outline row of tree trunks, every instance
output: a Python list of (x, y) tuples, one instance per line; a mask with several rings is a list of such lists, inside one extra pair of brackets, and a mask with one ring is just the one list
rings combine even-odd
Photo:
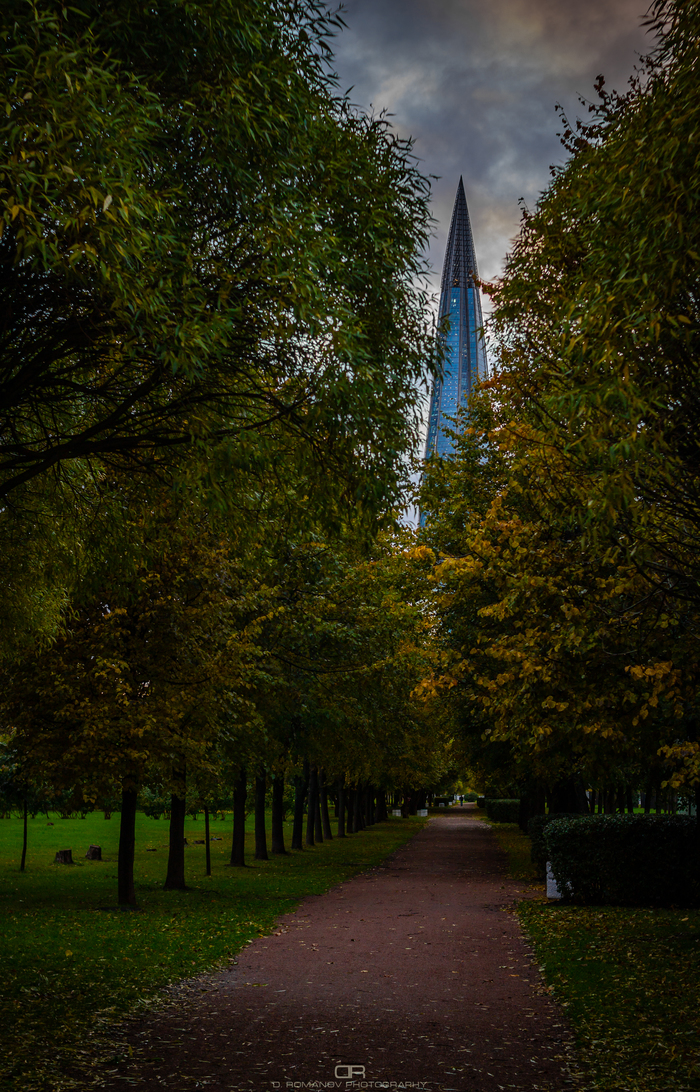
[[(295, 777), (294, 817), (291, 848), (303, 849), (304, 808), (308, 797), (306, 845), (311, 846), (333, 839), (329, 808), (329, 792), (322, 770), (305, 762), (303, 775)], [(347, 788), (342, 780), (338, 785), (336, 798), (337, 836), (342, 838), (388, 818), (386, 793), (368, 784)], [(121, 906), (136, 906), (134, 880), (135, 823), (138, 788), (125, 783), (122, 794), (118, 868), (118, 901)], [(171, 795), (168, 866), (164, 887), (171, 890), (185, 890), (185, 860), (186, 776), (184, 766), (173, 773), (179, 792)], [(247, 769), (241, 768), (234, 784), (233, 801), (233, 827), (230, 866), (245, 867), (245, 834), (247, 790)], [(265, 814), (267, 778), (262, 768), (255, 777), (255, 860), (268, 860)], [(287, 854), (284, 839), (284, 778), (278, 776), (272, 780), (271, 854)], [(206, 875), (211, 875), (211, 857), (209, 831), (210, 810), (205, 806)]]

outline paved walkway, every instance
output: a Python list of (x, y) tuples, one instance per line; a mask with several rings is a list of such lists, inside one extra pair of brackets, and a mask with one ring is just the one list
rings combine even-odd
[(504, 875), (504, 859), (488, 826), (462, 812), (432, 819), (424, 830), (379, 867), (346, 882), (323, 896), (307, 898), (294, 913), (281, 917), (277, 933), (250, 943), (230, 970), (200, 979), (204, 993), (138, 1025), (130, 1038), (140, 1055), (108, 1088), (135, 1088), (142, 1092), (204, 1088), (212, 1092), (272, 1092), (294, 1088), (419, 1088), (435, 1092), (555, 1091), (571, 1087), (566, 1077), (566, 1056), (571, 1041), (561, 1011), (546, 993), (511, 906), (522, 890)]

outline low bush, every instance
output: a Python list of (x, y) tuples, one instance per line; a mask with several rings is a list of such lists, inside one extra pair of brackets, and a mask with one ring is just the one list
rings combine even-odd
[(485, 798), (484, 805), (488, 817), (492, 822), (513, 823), (517, 823), (519, 819), (519, 809), (520, 803), (519, 799), (497, 799)]
[(530, 818), (527, 825), (527, 832), (531, 840), (531, 860), (536, 869), (539, 878), (544, 879), (546, 875), (547, 850), (544, 835), (545, 828), (553, 821), (564, 818), (574, 819), (581, 816), (569, 813), (561, 813), (552, 812)]
[(555, 818), (543, 829), (548, 859), (551, 863), (553, 875), (565, 897), (584, 903), (648, 906), (697, 904), (700, 900), (700, 864), (698, 860), (698, 828), (695, 820), (685, 816), (608, 815)]

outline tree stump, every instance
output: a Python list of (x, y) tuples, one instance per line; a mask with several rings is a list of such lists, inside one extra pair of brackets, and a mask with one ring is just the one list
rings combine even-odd
[(73, 864), (72, 853), (72, 849), (64, 849), (56, 852), (54, 863)]
[(101, 846), (92, 844), (88, 848), (85, 857), (89, 860), (95, 860), (102, 861)]

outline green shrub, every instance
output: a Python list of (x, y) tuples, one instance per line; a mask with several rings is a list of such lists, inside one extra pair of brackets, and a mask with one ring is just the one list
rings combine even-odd
[(529, 819), (527, 826), (527, 832), (531, 840), (531, 860), (536, 869), (540, 879), (544, 879), (546, 875), (547, 851), (544, 835), (544, 830), (552, 821), (564, 818), (574, 819), (581, 816), (569, 813), (558, 813), (554, 812), (535, 816)]
[(545, 827), (544, 839), (553, 874), (563, 894), (579, 902), (618, 905), (685, 905), (700, 902), (700, 863), (698, 859), (698, 834), (696, 821), (686, 816), (609, 815), (595, 816), (557, 817)]
[(488, 817), (492, 822), (513, 823), (517, 823), (519, 819), (519, 811), (520, 803), (519, 799), (497, 799), (485, 798), (484, 805)]

